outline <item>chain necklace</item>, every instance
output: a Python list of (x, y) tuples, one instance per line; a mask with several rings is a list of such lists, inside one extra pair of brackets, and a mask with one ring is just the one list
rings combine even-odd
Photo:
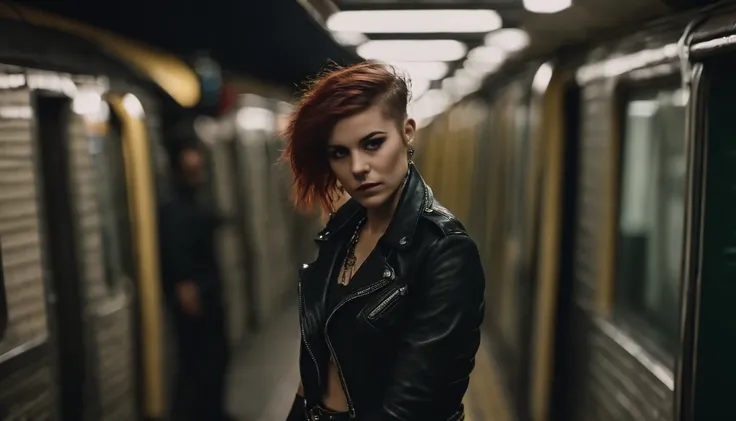
[(355, 249), (360, 237), (360, 232), (366, 220), (365, 217), (360, 220), (350, 241), (348, 247), (343, 265), (343, 270), (338, 283), (341, 285), (346, 286), (352, 277), (357, 260), (355, 253)]
[[(364, 216), (358, 223), (354, 233), (348, 245), (345, 259), (343, 263), (341, 276), (338, 280), (338, 284), (345, 286), (348, 284), (354, 273), (354, 269), (357, 262), (357, 258), (355, 254), (355, 249), (360, 237), (361, 230), (367, 219)], [(409, 177), (409, 172), (407, 172), (398, 190), (404, 187)]]

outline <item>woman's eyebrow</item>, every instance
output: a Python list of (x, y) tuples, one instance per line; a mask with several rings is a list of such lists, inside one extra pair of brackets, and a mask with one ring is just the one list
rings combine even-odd
[[(357, 143), (361, 143), (372, 138), (373, 137), (379, 134), (383, 134), (384, 135), (388, 133), (385, 131), (378, 130), (369, 133), (361, 138)], [(328, 148), (344, 147), (343, 146), (343, 145), (332, 144), (328, 144)]]

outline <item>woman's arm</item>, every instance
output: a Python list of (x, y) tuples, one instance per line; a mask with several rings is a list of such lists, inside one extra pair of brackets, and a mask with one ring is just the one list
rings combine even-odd
[[(462, 234), (448, 236), (437, 241), (427, 257), (426, 269), (422, 271), (419, 278), (422, 286), (414, 289), (417, 294), (405, 330), (398, 336), (399, 346), (393, 379), (387, 388), (381, 408), (360, 421), (417, 421), (434, 419), (432, 411), (437, 409), (437, 399), (448, 399), (447, 406), (453, 408), (460, 406), (469, 381), (469, 376), (474, 366), (474, 359), (480, 343), (480, 326), (483, 320), (485, 279), (477, 248), (473, 240)], [(449, 392), (454, 388), (457, 393)]]

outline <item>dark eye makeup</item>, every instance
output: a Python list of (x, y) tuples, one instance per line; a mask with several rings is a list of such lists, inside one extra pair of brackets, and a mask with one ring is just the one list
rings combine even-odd
[[(379, 149), (386, 140), (385, 133), (381, 132), (373, 133), (360, 140), (360, 144), (362, 148), (368, 151), (375, 151)], [(327, 151), (330, 159), (341, 159), (349, 154), (348, 148), (341, 146), (328, 146)]]

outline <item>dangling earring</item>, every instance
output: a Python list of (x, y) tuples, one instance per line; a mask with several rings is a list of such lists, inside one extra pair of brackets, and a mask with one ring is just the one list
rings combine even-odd
[(407, 154), (408, 152), (408, 159), (411, 164), (412, 160), (414, 153), (415, 152), (413, 147), (410, 146), (408, 149)]

